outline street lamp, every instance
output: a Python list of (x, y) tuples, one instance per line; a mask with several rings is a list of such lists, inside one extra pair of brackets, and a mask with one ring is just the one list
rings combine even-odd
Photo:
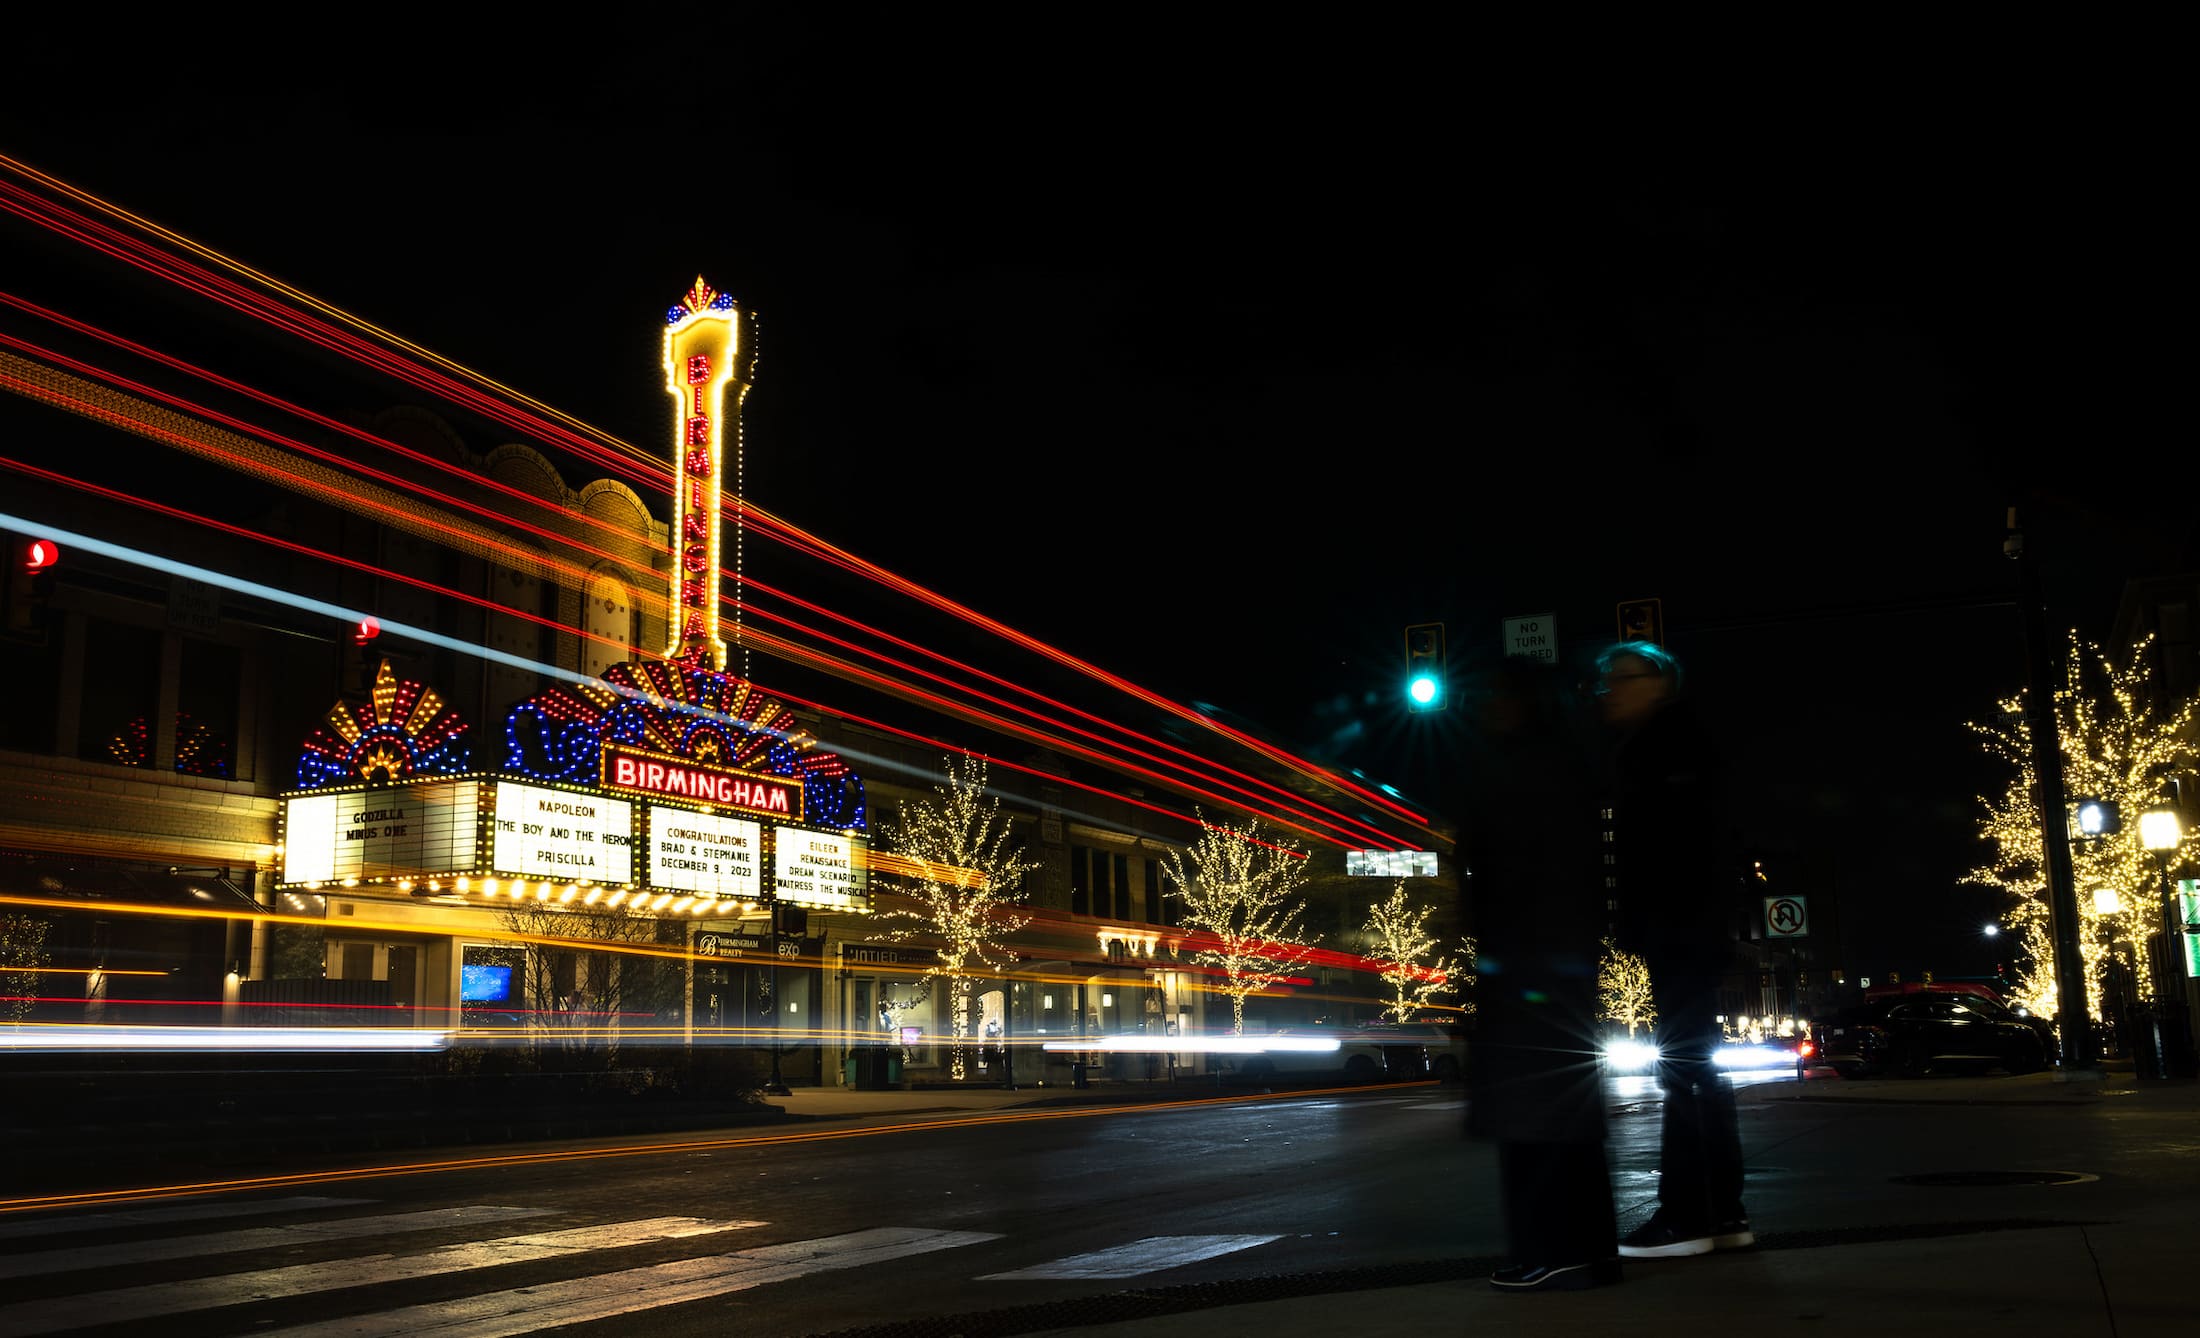
[(2141, 814), (2140, 823), (2141, 842), (2146, 849), (2154, 852), (2166, 871), (2167, 852), (2176, 850), (2182, 842), (2181, 820), (2177, 808), (2167, 803), (2147, 809)]
[[(2153, 979), (2154, 1001), (2147, 1015), (2146, 1047), (2139, 1057), (2141, 1077), (2165, 1078), (2189, 1075), (2191, 1036), (2182, 1023), (2183, 1006), (2169, 1004), (2167, 988), (2158, 971)], [(2146, 810), (2140, 817), (2140, 843), (2155, 855), (2160, 877), (2164, 955), (2159, 964), (2166, 970), (2171, 954), (2167, 951), (2177, 940), (2179, 926), (2168, 873), (2170, 859), (2181, 847), (2183, 836), (2181, 820), (2176, 803), (2176, 782), (2171, 781), (2166, 800)]]
[[(2168, 873), (2170, 858), (2182, 845), (2183, 835), (2179, 812), (2175, 804), (2163, 803), (2150, 808), (2142, 813), (2140, 820), (2141, 844), (2155, 855), (2159, 871), (2162, 901), (2162, 916), (2165, 927), (2165, 946), (2175, 942), (2176, 925), (2174, 913), (2175, 905)], [(2156, 981), (2156, 994), (2162, 994), (2161, 982)]]

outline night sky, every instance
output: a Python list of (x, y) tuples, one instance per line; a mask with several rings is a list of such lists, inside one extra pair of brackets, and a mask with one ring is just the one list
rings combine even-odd
[[(1203, 703), (1306, 754), (1435, 791), (1447, 720), (1406, 717), (1394, 693), (1405, 624), (1444, 621), (1456, 661), (1496, 652), (1502, 618), (1547, 613), (1576, 664), (1612, 634), (1615, 602), (1653, 595), (1744, 780), (1736, 828), (1911, 964), (1970, 969), (1988, 899), (1955, 889), (1976, 794), (2002, 784), (1962, 729), (2022, 682), (2014, 565), (2002, 558), (2005, 508), (2020, 505), (2047, 582), (2050, 624), (2104, 636), (2125, 579), (2195, 566), (2189, 427), (2164, 415), (2189, 264), (2170, 268), (2175, 155), (2142, 80), (1988, 86), (1933, 60), (1809, 78), (1775, 60), (1744, 82), (1651, 68), (1617, 83), (1584, 66), (1543, 74), (1491, 35), (1452, 31), (1094, 33), (897, 20), (842, 26), (744, 18), (687, 43), (658, 34), (552, 45), (362, 39), (253, 79), (246, 63), (125, 57), (102, 97), (43, 100), (22, 80), (0, 125), (1, 149), (637, 443), (662, 441), (668, 414), (656, 364), (661, 312), (700, 273), (760, 314), (760, 364), (746, 414), (749, 496), (816, 534), (1180, 701)], [(73, 48), (28, 57), (56, 89), (82, 74)]]

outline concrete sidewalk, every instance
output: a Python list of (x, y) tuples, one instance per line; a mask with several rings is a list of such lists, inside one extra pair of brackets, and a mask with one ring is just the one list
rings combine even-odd
[[(1338, 1291), (1167, 1313), (1073, 1328), (1029, 1330), (1072, 1338), (1217, 1338), (1332, 1333), (1348, 1335), (1667, 1334), (1704, 1338), (1721, 1333), (1907, 1335), (2052, 1335), (2056, 1338), (2132, 1338), (2191, 1333), (2200, 1325), (2194, 1235), (2200, 1228), (2200, 1206), (2165, 1194), (2143, 1211), (2114, 1220), (2015, 1229), (1985, 1221), (1975, 1230), (1873, 1233), (1872, 1237), (1791, 1229), (1767, 1216), (1755, 1222), (1760, 1242), (1752, 1249), (1677, 1260), (1626, 1261), (1623, 1285), (1572, 1293), (1501, 1295), (1478, 1276), (1399, 1287)], [(2128, 1067), (2109, 1066), (2098, 1081), (2061, 1081), (2056, 1074), (1851, 1082), (1827, 1075), (1739, 1087), (1743, 1106), (1777, 1103), (1917, 1103), (1979, 1107), (2125, 1105), (2189, 1118), (2200, 1135), (2200, 1083), (2136, 1081)], [(865, 1092), (836, 1087), (803, 1089), (767, 1100), (804, 1119), (909, 1119), (1022, 1107), (1127, 1104), (1259, 1094), (1201, 1085), (1096, 1082), (1091, 1088), (960, 1089)]]

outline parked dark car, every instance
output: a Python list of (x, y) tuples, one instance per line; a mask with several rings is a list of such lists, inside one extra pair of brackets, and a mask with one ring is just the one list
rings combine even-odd
[[(1239, 1078), (1257, 1081), (1275, 1080), (1302, 1081), (1310, 1080), (1363, 1082), (1425, 1080), (1431, 1071), (1427, 1050), (1418, 1038), (1367, 1035), (1359, 1029), (1314, 1025), (1278, 1030), (1265, 1039), (1276, 1048), (1229, 1060), (1229, 1070)], [(1325, 1041), (1334, 1041), (1334, 1046), (1302, 1051), (1294, 1046)]]
[(1393, 1045), (1403, 1046), (1403, 1062), (1391, 1062), (1390, 1069), (1411, 1074), (1415, 1061), (1411, 1051), (1418, 1048), (1425, 1054), (1428, 1075), (1444, 1082), (1457, 1082), (1463, 1077), (1466, 1042), (1464, 1027), (1456, 1021), (1431, 1020), (1400, 1023), (1373, 1023), (1360, 1028), (1361, 1036), (1384, 1046), (1387, 1054)]
[(1975, 993), (1918, 993), (1874, 999), (1815, 1022), (1811, 1063), (1833, 1068), (1844, 1079), (1888, 1075), (1915, 1077), (1930, 1073), (1976, 1073), (1998, 1068), (2010, 1073), (2030, 1073), (2045, 1067), (2054, 1052), (2051, 1032), (2043, 1020), (2018, 1014)]

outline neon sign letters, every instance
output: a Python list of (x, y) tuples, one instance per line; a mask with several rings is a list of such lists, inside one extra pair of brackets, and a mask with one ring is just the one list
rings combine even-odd
[(740, 314), (730, 296), (712, 291), (699, 275), (693, 288), (669, 311), (662, 355), (668, 390), (677, 405), (673, 458), (676, 466), (666, 659), (715, 672), (724, 671), (727, 649), (719, 634), (721, 481), (726, 449), (732, 434), (725, 386), (735, 383), (730, 412), (736, 417), (747, 380), (737, 373), (750, 354), (740, 337)]
[(656, 755), (606, 743), (602, 751), (602, 784), (605, 788), (681, 799), (798, 819), (801, 813), (801, 786), (776, 778), (711, 766), (688, 759)]

